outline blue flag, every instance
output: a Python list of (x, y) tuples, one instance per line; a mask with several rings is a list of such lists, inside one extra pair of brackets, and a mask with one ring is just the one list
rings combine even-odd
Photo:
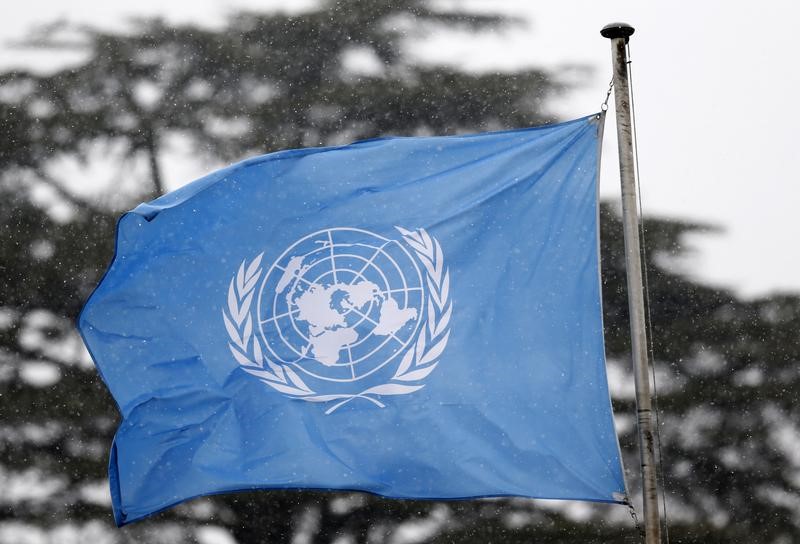
[(120, 526), (196, 496), (239, 490), (287, 488), (362, 490), (388, 497), (434, 499), (507, 496), (625, 502), (625, 490), (605, 371), (599, 272), (597, 177), (602, 118), (595, 115), (558, 125), (465, 136), (375, 139), (344, 146), (283, 151), (240, 162), (139, 207), (119, 219), (114, 260), (78, 319), (83, 338), (123, 417), (112, 447), (109, 472), (115, 518)]

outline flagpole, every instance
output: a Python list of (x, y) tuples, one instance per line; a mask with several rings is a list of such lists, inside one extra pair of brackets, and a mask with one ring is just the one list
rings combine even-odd
[(636, 399), (639, 444), (642, 472), (642, 485), (644, 509), (645, 544), (661, 544), (661, 533), (654, 445), (654, 432), (652, 404), (648, 371), (647, 336), (645, 317), (638, 217), (639, 213), (636, 193), (632, 128), (632, 117), (628, 63), (627, 44), (635, 29), (626, 23), (612, 23), (601, 29), (601, 36), (611, 39), (613, 70), (613, 78), (620, 173), (622, 192), (622, 205), (628, 293)]

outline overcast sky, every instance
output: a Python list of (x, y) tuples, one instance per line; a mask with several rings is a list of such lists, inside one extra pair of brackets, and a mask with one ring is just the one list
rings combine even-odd
[[(582, 62), (596, 68), (586, 87), (558, 100), (555, 111), (566, 118), (579, 117), (598, 110), (611, 75), (609, 42), (598, 35), (601, 26), (622, 19), (637, 28), (631, 41), (644, 213), (704, 221), (724, 227), (725, 233), (693, 237), (688, 244), (697, 250), (688, 265), (693, 277), (735, 288), (741, 295), (756, 296), (779, 290), (800, 291), (800, 244), (797, 240), (800, 193), (797, 159), (800, 155), (800, 141), (795, 134), (800, 121), (796, 100), (800, 93), (800, 33), (796, 31), (800, 4), (790, 1), (763, 0), (759, 2), (684, 1), (657, 3), (616, 0), (596, 1), (531, 2), (526, 0), (443, 1), (524, 17), (525, 23), (499, 33), (476, 36), (441, 32), (412, 49), (421, 58), (456, 64), (474, 70), (511, 70), (528, 65), (554, 67)], [(19, 39), (30, 26), (56, 19), (119, 26), (127, 16), (162, 15), (172, 21), (222, 22), (233, 7), (255, 8), (270, 3), (256, 0), (171, 2), (160, 0), (139, 0), (135, 2), (28, 0), (5, 5), (0, 41)], [(601, 191), (604, 197), (619, 198), (615, 130), (611, 115), (607, 123)], [(5, 48), (0, 49), (0, 68), (32, 64), (45, 67), (64, 60)], [(176, 186), (201, 173), (173, 168), (171, 184)], [(292, 0), (293, 10), (312, 3), (306, 0)]]

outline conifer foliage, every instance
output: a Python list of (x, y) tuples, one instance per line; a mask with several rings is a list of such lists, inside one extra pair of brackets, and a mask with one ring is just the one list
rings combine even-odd
[[(76, 315), (112, 257), (114, 224), (119, 213), (166, 190), (164, 163), (177, 141), (205, 160), (220, 163), (284, 148), (339, 143), (377, 136), (443, 134), (526, 126), (554, 120), (545, 107), (565, 88), (558, 73), (536, 69), (510, 73), (468, 73), (451, 67), (423, 65), (410, 61), (404, 45), (439, 29), (492, 30), (514, 23), (495, 16), (452, 11), (418, 0), (339, 0), (300, 14), (239, 13), (219, 29), (143, 19), (124, 32), (55, 28), (32, 34), (30, 45), (48, 50), (77, 48), (84, 60), (50, 73), (15, 71), (0, 73), (0, 227), (0, 543), (24, 541), (198, 542), (216, 530), (228, 531), (239, 543), (308, 542), (517, 542), (635, 541), (636, 534), (622, 507), (593, 507), (588, 520), (534, 502), (514, 499), (447, 503), (386, 500), (362, 494), (284, 491), (245, 493), (198, 499), (121, 530), (113, 529), (105, 479), (109, 448), (118, 419), (117, 409), (82, 348), (74, 326)], [(646, 223), (651, 316), (659, 391), (664, 471), (674, 542), (790, 542), (800, 537), (798, 433), (800, 299), (789, 295), (745, 301), (674, 271), (686, 235), (702, 226), (655, 219)], [(611, 365), (630, 373), (621, 221), (611, 206), (602, 210), (602, 258), (607, 350)], [(638, 485), (632, 398), (622, 392), (615, 402), (632, 490)]]

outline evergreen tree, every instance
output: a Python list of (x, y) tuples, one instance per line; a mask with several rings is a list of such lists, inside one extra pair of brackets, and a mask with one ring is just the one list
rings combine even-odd
[[(541, 70), (476, 75), (445, 67), (420, 67), (406, 60), (403, 42), (446, 25), (479, 31), (506, 24), (498, 17), (436, 10), (421, 0), (330, 1), (303, 15), (240, 13), (217, 31), (192, 25), (170, 26), (159, 20), (141, 21), (127, 34), (82, 29), (86, 61), (48, 75), (18, 71), (0, 73), (0, 114), (4, 135), (0, 145), (0, 438), (0, 540), (14, 541), (15, 531), (43, 531), (66, 538), (68, 526), (80, 528), (83, 541), (104, 536), (120, 542), (193, 542), (206, 524), (224, 527), (241, 543), (288, 542), (304, 534), (311, 542), (330, 542), (341, 536), (360, 542), (400, 542), (413, 526), (421, 540), (433, 542), (513, 542), (636, 541), (636, 535), (621, 506), (595, 507), (586, 520), (528, 500), (450, 502), (392, 501), (357, 493), (277, 492), (242, 493), (196, 500), (115, 532), (105, 496), (108, 449), (118, 420), (115, 405), (82, 350), (74, 328), (74, 318), (112, 256), (114, 223), (119, 211), (164, 191), (163, 157), (173, 136), (187, 139), (200, 155), (226, 161), (283, 148), (336, 143), (388, 134), (442, 134), (523, 126), (553, 121), (544, 106), (562, 89), (556, 74)], [(793, 541), (798, 535), (798, 461), (793, 449), (796, 439), (800, 299), (786, 295), (748, 302), (675, 272), (670, 263), (682, 254), (684, 237), (701, 226), (671, 221), (647, 221), (650, 309), (659, 382), (665, 482), (675, 523), (670, 529), (674, 542)], [(602, 208), (602, 257), (607, 351), (612, 364), (628, 370), (629, 347), (621, 225), (616, 212)], [(57, 175), (63, 160), (92, 161), (98, 145), (124, 165), (140, 164), (147, 173), (144, 183), (115, 185), (103, 196)], [(632, 398), (615, 398), (631, 488), (635, 490), (638, 461), (632, 424)], [(52, 49), (66, 45), (46, 32), (33, 38), (35, 46)], [(366, 66), (353, 68), (355, 56)]]

